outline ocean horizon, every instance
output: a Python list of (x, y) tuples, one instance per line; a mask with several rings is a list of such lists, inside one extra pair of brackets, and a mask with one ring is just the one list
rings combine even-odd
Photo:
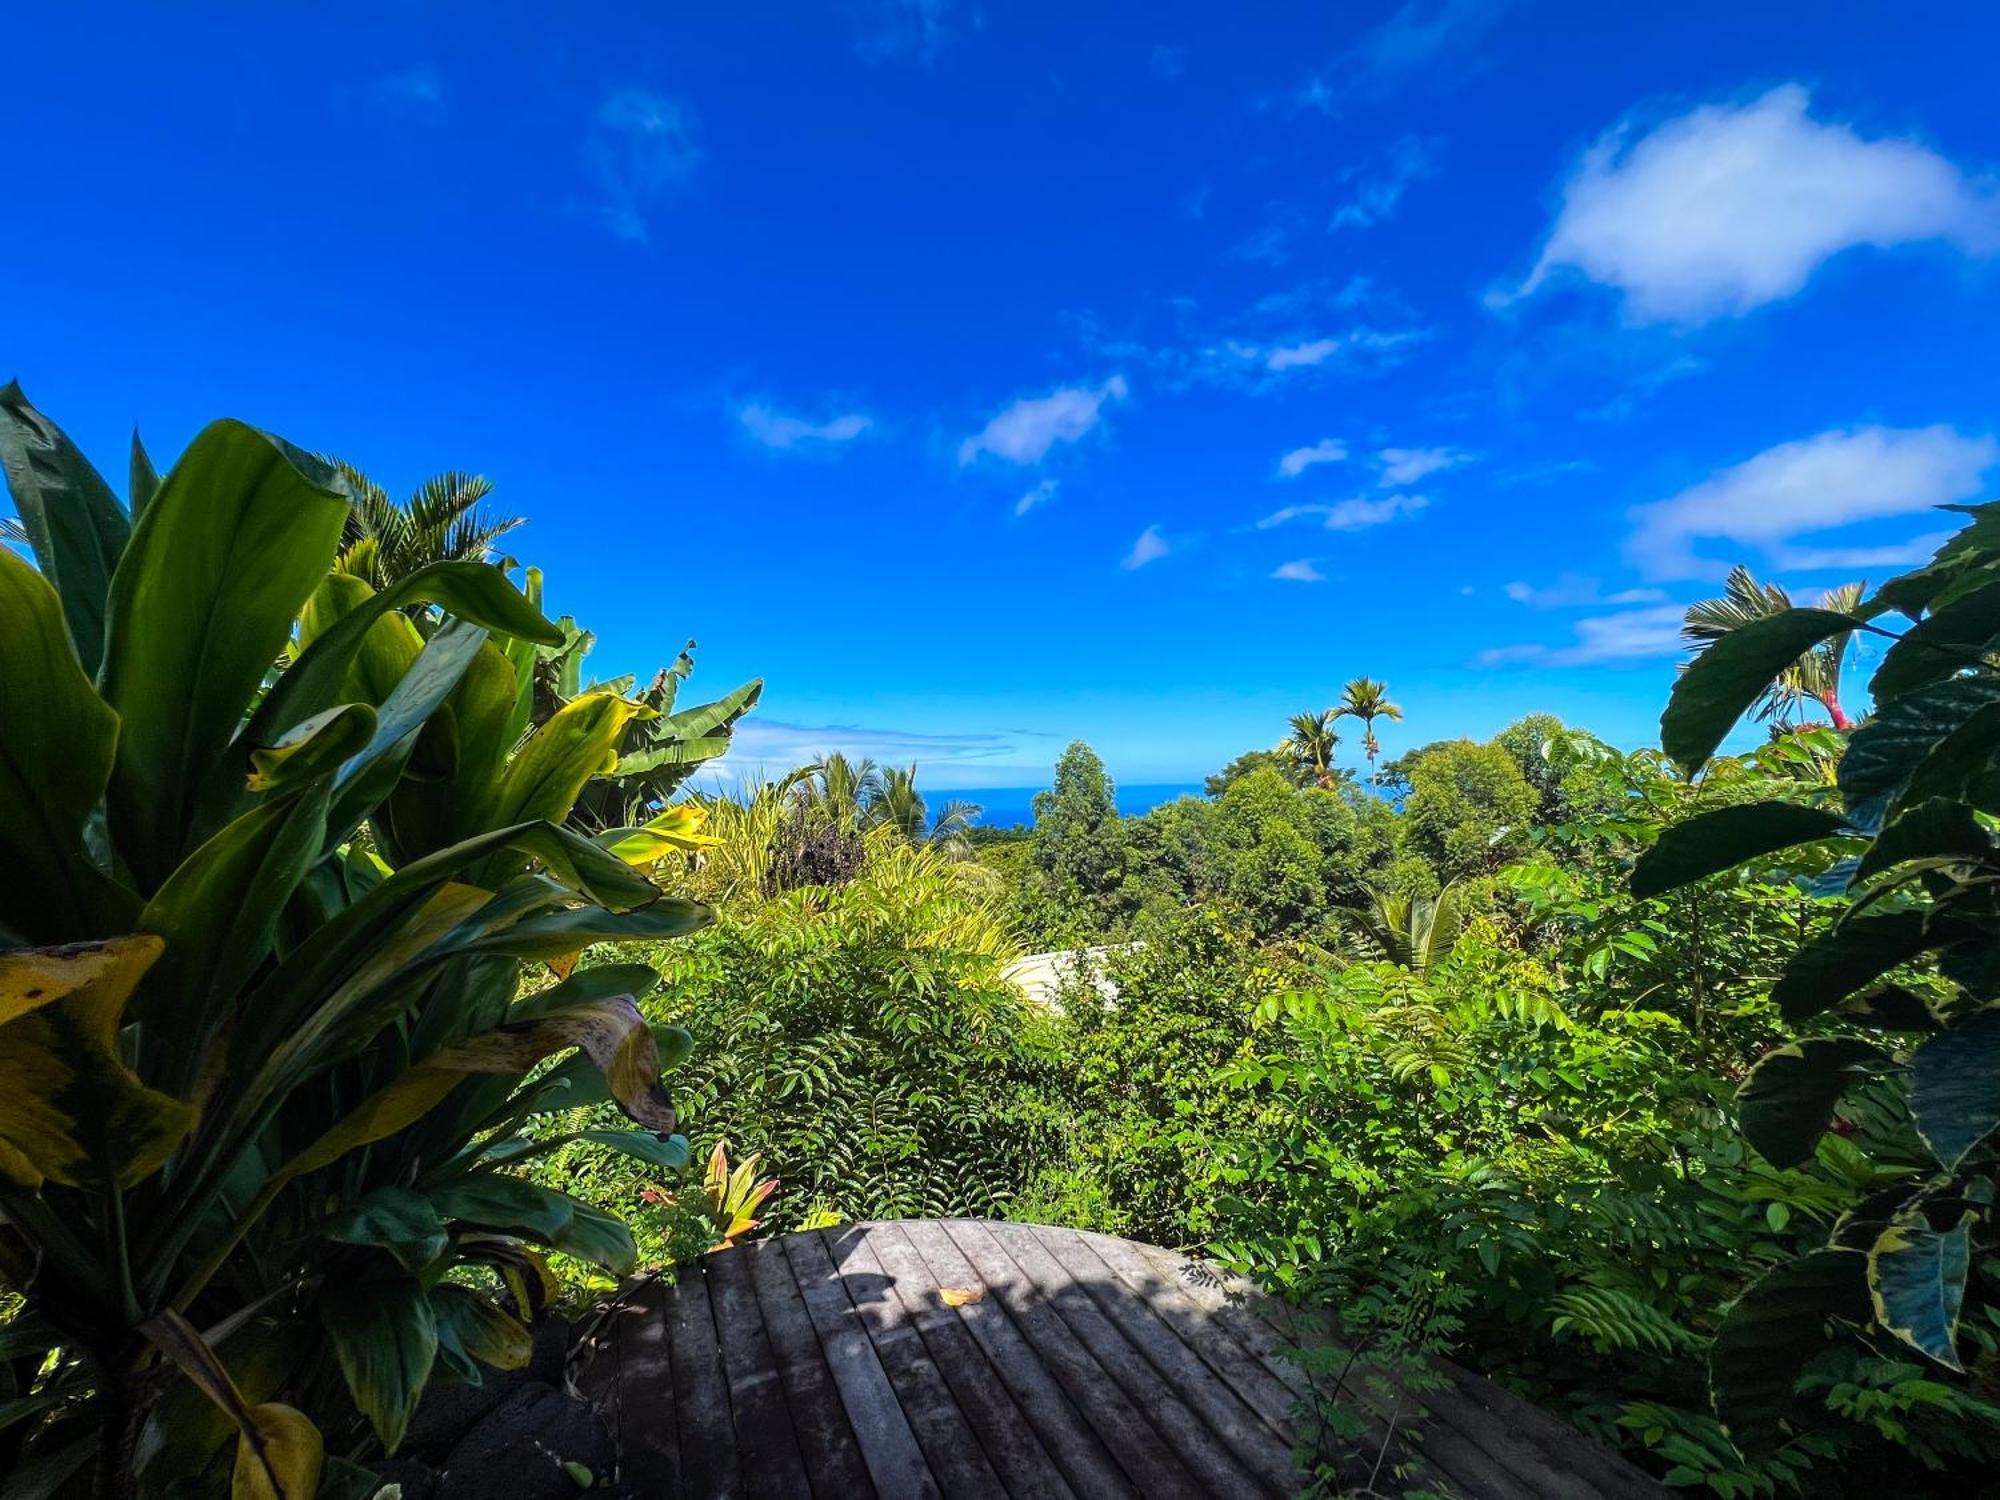
[[(927, 800), (934, 808), (951, 799), (977, 804), (982, 811), (972, 820), (978, 826), (1001, 827), (1033, 825), (1033, 799), (1046, 787), (924, 789)], [(1137, 783), (1116, 785), (1113, 798), (1121, 815), (1140, 815), (1185, 795), (1203, 795), (1202, 782), (1178, 783)]]

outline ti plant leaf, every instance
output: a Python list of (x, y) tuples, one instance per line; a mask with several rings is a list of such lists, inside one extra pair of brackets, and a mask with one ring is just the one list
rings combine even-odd
[(1784, 1018), (1796, 1022), (1822, 1012), (1901, 965), (1944, 941), (1927, 930), (1925, 913), (1918, 909), (1848, 919), (1795, 954), (1771, 992)]
[(253, 1404), (244, 1397), (218, 1355), (179, 1314), (168, 1312), (149, 1321), (143, 1328), (148, 1338), (237, 1426), (239, 1438), (233, 1475), (232, 1500), (315, 1500), (324, 1463), (324, 1443), (316, 1426), (293, 1406), (272, 1402)]
[(350, 1394), (388, 1452), (393, 1453), (400, 1444), (432, 1370), (438, 1350), (438, 1334), (431, 1302), (420, 1282), (404, 1275), (329, 1283), (319, 1298), (321, 1322), (330, 1338)]

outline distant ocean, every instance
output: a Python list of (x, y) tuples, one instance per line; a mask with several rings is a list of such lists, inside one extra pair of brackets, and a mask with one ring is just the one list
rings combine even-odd
[[(982, 809), (975, 822), (982, 825), (996, 827), (1033, 824), (1032, 802), (1041, 787), (1007, 788), (925, 789), (926, 798), (933, 806), (954, 799), (977, 804)], [(1115, 799), (1119, 812), (1129, 815), (1140, 814), (1185, 795), (1202, 795), (1202, 783), (1120, 784), (1116, 786)]]

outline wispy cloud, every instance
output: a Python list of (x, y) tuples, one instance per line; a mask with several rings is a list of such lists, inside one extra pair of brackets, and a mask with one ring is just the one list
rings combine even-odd
[(1302, 504), (1285, 506), (1255, 522), (1257, 529), (1270, 529), (1300, 520), (1316, 520), (1326, 529), (1336, 531), (1357, 531), (1387, 524), (1398, 519), (1413, 516), (1429, 506), (1426, 496), (1397, 494), (1383, 497), (1354, 497), (1327, 504)]
[(1325, 576), (1318, 570), (1313, 559), (1299, 559), (1282, 563), (1271, 572), (1271, 579), (1305, 583), (1325, 582)]
[(1309, 79), (1295, 97), (1299, 106), (1336, 114), (1344, 105), (1381, 96), (1418, 79), (1436, 81), (1459, 70), (1466, 56), (1505, 12), (1509, 0), (1409, 0), (1386, 21), (1366, 32), (1329, 67)]
[(1520, 580), (1506, 584), (1503, 591), (1510, 600), (1541, 610), (1597, 606), (1625, 606), (1659, 603), (1667, 597), (1662, 589), (1647, 587), (1628, 588), (1607, 593), (1598, 578), (1572, 573), (1562, 573), (1550, 584), (1536, 586)]
[(1676, 603), (1651, 606), (1577, 620), (1572, 643), (1566, 645), (1520, 644), (1487, 649), (1473, 658), (1475, 665), (1489, 667), (1516, 664), (1573, 666), (1642, 661), (1673, 657), (1684, 649), (1680, 636), (1685, 607)]
[(374, 103), (386, 112), (409, 117), (439, 117), (445, 113), (446, 97), (443, 81), (436, 68), (429, 64), (419, 64), (378, 78), (370, 90)]
[(1806, 89), (1786, 84), (1747, 104), (1703, 106), (1637, 136), (1629, 123), (1612, 131), (1586, 153), (1563, 189), (1562, 207), (1532, 271), (1517, 291), (1496, 301), (1529, 295), (1563, 271), (1619, 290), (1630, 321), (1692, 324), (1740, 314), (1799, 292), (1824, 261), (1846, 250), (1944, 240), (1974, 255), (2000, 251), (2000, 205), (1988, 191), (1973, 187), (1953, 164), (1913, 139), (1867, 139), (1847, 125), (1812, 118)]
[(1448, 448), (1383, 448), (1377, 455), (1381, 468), (1381, 482), (1385, 487), (1398, 488), (1412, 484), (1433, 473), (1464, 462), (1466, 456)]
[(842, 447), (860, 437), (873, 427), (872, 418), (857, 412), (845, 413), (820, 421), (780, 413), (762, 402), (750, 402), (741, 407), (737, 414), (739, 421), (753, 440), (766, 447), (783, 451)]
[(1015, 756), (1023, 751), (1022, 736), (1003, 732), (942, 734), (851, 724), (806, 725), (752, 715), (736, 726), (729, 755), (711, 773), (713, 783), (727, 788), (740, 776), (760, 770), (781, 771), (812, 762), (834, 752), (898, 763), (977, 762)]
[(630, 88), (612, 93), (600, 105), (584, 153), (586, 171), (595, 193), (587, 209), (618, 238), (644, 245), (650, 238), (649, 217), (661, 200), (691, 174), (701, 159), (693, 117), (682, 103), (666, 95)]
[(1382, 223), (1394, 215), (1409, 187), (1433, 173), (1437, 144), (1417, 136), (1407, 136), (1390, 146), (1385, 164), (1375, 169), (1354, 168), (1343, 174), (1343, 180), (1351, 184), (1348, 197), (1336, 207), (1328, 226), (1333, 230), (1364, 229)]
[(985, 454), (1019, 465), (1040, 462), (1057, 443), (1070, 444), (1079, 441), (1097, 427), (1105, 403), (1125, 398), (1129, 390), (1123, 377), (1115, 375), (1096, 387), (1073, 386), (1059, 388), (1045, 395), (1018, 399), (991, 419), (979, 433), (965, 439), (958, 449), (958, 463), (969, 466)]
[(1014, 516), (1019, 517), (1027, 515), (1030, 511), (1054, 498), (1059, 489), (1059, 481), (1054, 478), (1045, 478), (1021, 495), (1014, 505)]
[[(1650, 577), (1664, 579), (1716, 576), (1747, 547), (1756, 549), (1779, 566), (1798, 566), (1792, 542), (1855, 524), (1922, 512), (1934, 506), (1970, 499), (1980, 492), (1984, 475), (2000, 461), (2000, 445), (1990, 438), (1963, 436), (1947, 425), (1892, 430), (1878, 426), (1830, 430), (1806, 439), (1777, 445), (1669, 498), (1635, 508), (1626, 556)], [(1731, 543), (1727, 558), (1703, 557), (1696, 548), (1703, 541)]]
[(882, 63), (912, 57), (927, 65), (935, 60), (946, 36), (946, 19), (951, 9), (951, 0), (847, 0), (846, 8), (855, 29), (855, 46), (864, 58)]
[(1169, 555), (1173, 548), (1158, 525), (1150, 525), (1140, 534), (1122, 561), (1121, 566), (1125, 571), (1135, 571)]
[(1277, 473), (1284, 478), (1295, 478), (1317, 465), (1345, 460), (1349, 454), (1346, 445), (1338, 440), (1323, 439), (1312, 445), (1295, 449), (1282, 456), (1277, 465)]

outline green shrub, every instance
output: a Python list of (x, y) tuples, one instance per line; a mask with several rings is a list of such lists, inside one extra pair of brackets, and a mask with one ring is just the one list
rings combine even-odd
[[(368, 1429), (392, 1450), (433, 1372), (476, 1382), (481, 1365), (520, 1365), (549, 1282), (541, 1245), (616, 1271), (633, 1263), (631, 1234), (598, 1208), (503, 1169), (540, 1147), (515, 1133), (526, 1118), (612, 1096), (645, 1129), (608, 1129), (596, 1138), (668, 1171), (687, 1159), (661, 1080), (662, 1051), (629, 997), (649, 971), (588, 969), (516, 1005), (522, 963), (563, 957), (594, 941), (671, 938), (704, 924), (704, 908), (666, 897), (603, 847), (560, 826), (635, 709), (615, 694), (582, 695), (525, 736), (534, 648), (562, 637), (497, 569), (468, 560), (421, 566), (383, 592), (330, 571), (350, 507), (331, 470), (239, 422), (209, 426), (162, 480), (135, 451), (133, 516), (56, 428), (11, 387), (0, 393), (0, 457), (40, 571), (0, 546), (0, 1268), (22, 1300), (1, 1332), (10, 1405), (0, 1464), (56, 1488), (95, 1468), (95, 1494), (220, 1489), (234, 1457), (237, 1494), (307, 1497), (319, 1489), (324, 1446), (356, 1452)], [(524, 1088), (521, 1075), (574, 1048)], [(688, 1040), (666, 1032), (668, 1061)]]

